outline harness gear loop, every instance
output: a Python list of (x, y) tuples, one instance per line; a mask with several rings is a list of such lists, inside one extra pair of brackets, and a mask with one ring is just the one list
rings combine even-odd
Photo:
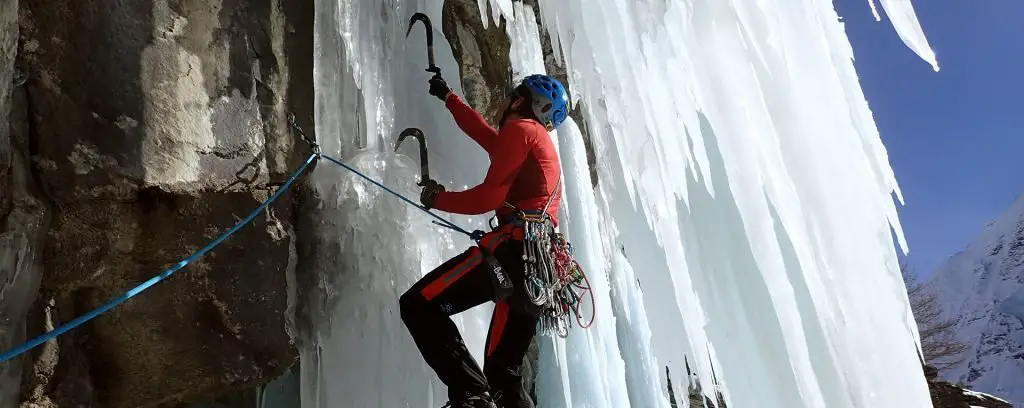
[(570, 325), (569, 316), (571, 312), (575, 314), (578, 322), (582, 328), (590, 327), (594, 319), (584, 325), (581, 318), (579, 304), (585, 293), (590, 291), (589, 281), (584, 271), (574, 257), (574, 249), (562, 233), (556, 231), (548, 211), (554, 200), (556, 192), (561, 189), (561, 174), (542, 211), (536, 212), (521, 210), (506, 201), (503, 205), (516, 211), (510, 223), (524, 228), (523, 257), (525, 268), (525, 276), (524, 289), (530, 302), (540, 309), (539, 325), (542, 333), (556, 333), (561, 337), (567, 337)]

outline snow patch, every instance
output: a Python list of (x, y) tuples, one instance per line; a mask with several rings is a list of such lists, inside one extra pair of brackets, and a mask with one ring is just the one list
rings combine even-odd
[(969, 390), (964, 389), (964, 395), (965, 395), (981, 399), (990, 399), (995, 400), (1001, 402), (1008, 403), (1008, 401), (999, 398), (985, 393)]

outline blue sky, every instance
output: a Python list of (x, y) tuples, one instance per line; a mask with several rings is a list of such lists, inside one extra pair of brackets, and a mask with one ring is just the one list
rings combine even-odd
[(899, 210), (910, 248), (909, 263), (919, 275), (926, 276), (949, 256), (964, 248), (985, 225), (1004, 211), (1024, 190), (1024, 24), (1024, 2), (1017, 0), (956, 1), (952, 0), (915, 0), (914, 4), (919, 20), (939, 61), (940, 71), (936, 72), (902, 43), (885, 16), (881, 22), (875, 22), (866, 0), (835, 0), (836, 11), (844, 20), (854, 52), (856, 68), (907, 204)]

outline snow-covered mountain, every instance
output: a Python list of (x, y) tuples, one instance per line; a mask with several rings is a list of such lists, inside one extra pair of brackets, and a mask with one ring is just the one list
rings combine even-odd
[(966, 358), (961, 364), (942, 373), (943, 377), (954, 382), (961, 382), (969, 388), (1009, 399), (1016, 406), (1024, 406), (1024, 194), (1005, 213), (985, 228), (978, 238), (963, 251), (955, 255), (939, 268), (927, 284), (937, 295), (945, 313), (956, 319), (960, 337), (969, 347)]

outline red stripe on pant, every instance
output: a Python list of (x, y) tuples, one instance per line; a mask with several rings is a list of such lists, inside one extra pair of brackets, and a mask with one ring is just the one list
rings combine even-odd
[(437, 296), (445, 291), (449, 287), (455, 283), (460, 278), (477, 266), (483, 261), (482, 252), (476, 247), (471, 248), (472, 254), (463, 261), (444, 274), (442, 277), (431, 282), (422, 289), (421, 294), (427, 301), (433, 300)]
[(523, 231), (521, 227), (510, 225), (506, 225), (501, 228), (486, 234), (480, 241), (480, 245), (489, 251), (494, 251), (499, 246), (510, 239), (515, 238), (522, 239)]
[[(441, 278), (434, 281), (424, 287), (420, 294), (428, 301), (432, 300), (457, 281), (468, 272), (480, 264), (483, 260), (483, 255), (478, 247), (471, 247), (472, 254), (468, 258), (454, 267)], [(480, 245), (492, 253), (498, 246), (512, 238), (517, 227), (506, 225), (505, 227), (487, 234), (480, 240)]]
[(503, 300), (498, 302), (495, 306), (491, 322), (491, 326), (490, 335), (487, 341), (487, 345), (486, 356), (489, 357), (493, 354), (499, 344), (508, 321), (509, 313), (509, 307), (506, 301)]

